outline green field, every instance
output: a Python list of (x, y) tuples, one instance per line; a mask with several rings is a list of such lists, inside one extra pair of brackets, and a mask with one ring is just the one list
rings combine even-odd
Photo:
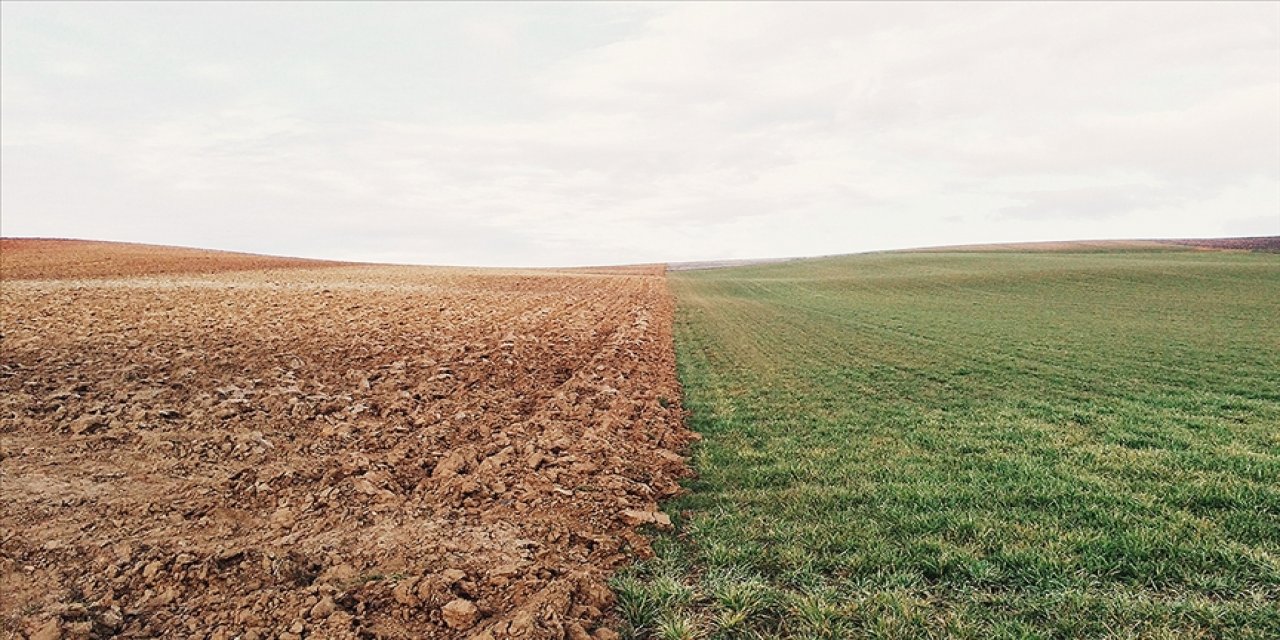
[(699, 474), (688, 495), (666, 505), (678, 527), (655, 542), (657, 556), (616, 579), (620, 610), (633, 637), (888, 638), (1280, 638), (1280, 255), (1155, 250), (1151, 252), (878, 254), (670, 274), (678, 302), (677, 351), (691, 427), (705, 436), (690, 460)]

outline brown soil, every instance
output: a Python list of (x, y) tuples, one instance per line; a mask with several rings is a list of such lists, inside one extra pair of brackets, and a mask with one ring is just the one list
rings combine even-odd
[[(33, 637), (330, 638), (562, 638), (611, 637), (607, 575), (648, 546), (637, 526), (664, 524), (657, 502), (676, 493), (687, 468), (679, 453), (694, 436), (683, 428), (671, 335), (673, 303), (659, 268), (594, 273), (493, 271), (367, 266), (238, 271), (205, 261), (198, 270), (224, 270), (214, 275), (103, 276), (153, 272), (172, 256), (111, 256), (98, 271), (42, 251), (11, 252), (5, 243), (5, 280), (0, 287), (0, 468), (0, 630)], [(69, 274), (100, 279), (16, 280)]]
[(193, 273), (212, 273), (261, 269), (302, 268), (339, 265), (344, 263), (176, 247), (79, 240), (31, 238), (0, 238), (0, 276), (3, 280), (93, 278), (154, 274)]
[(1194, 247), (1199, 249), (1249, 251), (1264, 252), (1280, 252), (1280, 236), (1264, 236), (1260, 237), (1250, 237), (1203, 239), (1169, 240), (1164, 242), (1172, 244)]
[(1272, 252), (1280, 251), (1280, 236), (1250, 237), (1209, 239), (1109, 240), (1037, 242), (945, 246), (903, 250), (907, 252), (997, 252), (1036, 251), (1093, 252), (1147, 250), (1183, 250), (1190, 248), (1205, 250), (1266, 251)]

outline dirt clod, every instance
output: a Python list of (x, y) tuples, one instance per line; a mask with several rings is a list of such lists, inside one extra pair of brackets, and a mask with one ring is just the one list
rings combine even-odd
[(447, 625), (451, 628), (463, 630), (471, 628), (475, 623), (478, 616), (478, 610), (474, 603), (468, 600), (459, 598), (447, 603), (441, 610), (442, 617)]
[(54, 618), (47, 621), (30, 635), (30, 640), (60, 640), (63, 636), (61, 626), (58, 619)]
[(309, 615), (311, 619), (316, 620), (327, 618), (336, 611), (336, 606), (333, 599), (329, 596), (325, 596), (311, 608)]
[(628, 509), (621, 512), (621, 518), (628, 524), (632, 526), (637, 526), (645, 524), (652, 524), (662, 528), (670, 528), (672, 523), (668, 515), (659, 511), (653, 510), (642, 510)]

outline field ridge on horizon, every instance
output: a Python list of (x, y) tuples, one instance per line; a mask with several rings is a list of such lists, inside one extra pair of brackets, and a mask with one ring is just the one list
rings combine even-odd
[(619, 273), (622, 269), (640, 273), (663, 263), (668, 271), (730, 268), (881, 253), (1026, 251), (1058, 251), (1207, 250), (1280, 252), (1280, 236), (1242, 236), (1204, 239), (1110, 240), (1085, 240), (948, 245), (827, 255), (600, 265), (585, 265), (554, 267), (497, 267), (338, 261), (316, 258), (294, 257), (171, 245), (69, 238), (21, 237), (0, 237), (0, 279), (37, 279), (47, 274), (62, 278), (152, 274), (199, 273), (285, 268), (314, 268), (328, 266), (416, 266), (441, 269), (473, 269), (555, 271), (590, 273)]

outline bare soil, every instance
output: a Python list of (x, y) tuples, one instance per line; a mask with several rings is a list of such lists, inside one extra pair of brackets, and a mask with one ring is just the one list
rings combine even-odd
[[(684, 428), (672, 346), (672, 300), (660, 267), (609, 272), (494, 271), (279, 263), (217, 263), (221, 256), (205, 254), (198, 268), (172, 255), (110, 255), (92, 269), (51, 249), (13, 251), (6, 240), (0, 305), (0, 636), (45, 638), (154, 637), (211, 638), (612, 638), (611, 594), (605, 581), (612, 570), (649, 550), (637, 527), (668, 524), (656, 503), (676, 493), (687, 470), (680, 453), (694, 436)], [(154, 275), (175, 259), (178, 271), (222, 271), (214, 274)]]
[(205, 273), (283, 268), (310, 268), (341, 265), (345, 263), (177, 247), (66, 239), (20, 238), (2, 238), (0, 242), (0, 273), (5, 280), (59, 278), (97, 278), (154, 274)]
[(1247, 237), (1203, 239), (1169, 240), (1168, 243), (1212, 250), (1227, 250), (1265, 252), (1280, 252), (1280, 236), (1261, 236), (1257, 237)]

